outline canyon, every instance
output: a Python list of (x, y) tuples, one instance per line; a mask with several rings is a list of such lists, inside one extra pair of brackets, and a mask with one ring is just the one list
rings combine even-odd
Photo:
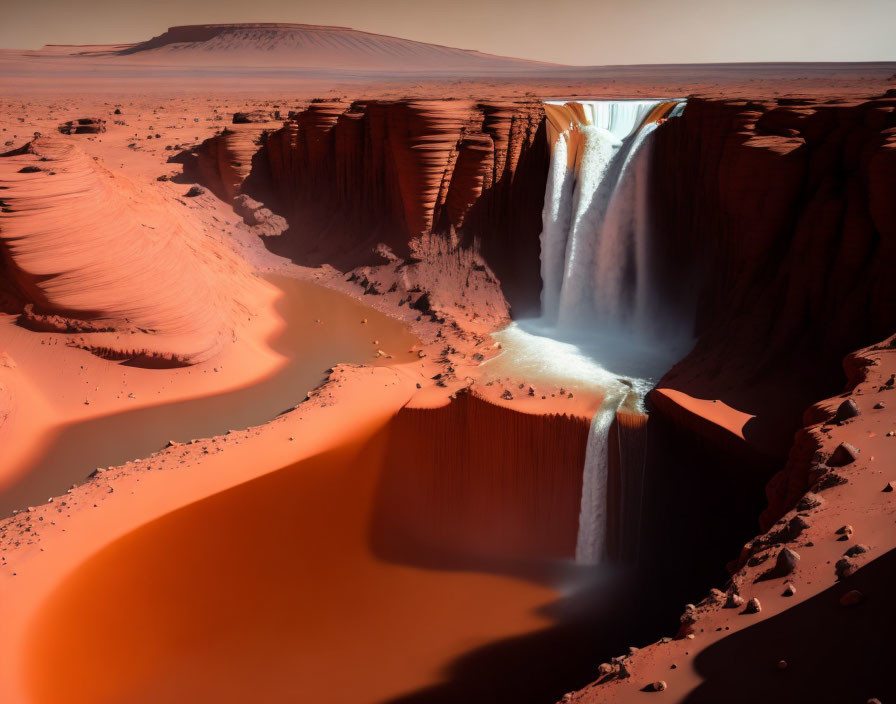
[[(0, 700), (14, 702), (295, 701), (297, 697), (329, 702), (627, 702), (660, 697), (681, 702), (889, 701), (896, 693), (885, 664), (896, 536), (896, 279), (896, 95), (894, 65), (675, 69), (556, 67), (334, 28), (297, 25), (178, 26), (145, 43), (0, 55), (11, 76), (0, 121), (0, 441), (6, 449), (0, 468)], [(199, 75), (225, 58), (259, 68), (296, 66), (297, 51), (310, 70), (297, 84), (272, 75), (244, 94), (214, 82), (181, 95), (163, 89), (173, 70)], [(45, 97), (46, 82), (78, 65), (105, 66), (82, 95)], [(355, 70), (359, 62), (380, 76), (370, 84), (345, 75), (323, 90), (327, 70)], [(35, 85), (27, 92), (15, 76), (35, 65)], [(468, 74), (460, 85), (438, 74)], [(140, 88), (121, 92), (122, 75)]]

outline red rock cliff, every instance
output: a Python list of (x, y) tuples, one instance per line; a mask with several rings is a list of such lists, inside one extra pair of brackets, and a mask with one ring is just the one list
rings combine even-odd
[(356, 264), (382, 242), (403, 258), (420, 254), (417, 246), (431, 236), (443, 237), (453, 245), (474, 250), (500, 279), (509, 298), (522, 306), (537, 302), (540, 287), (538, 238), (548, 158), (542, 106), (538, 101), (480, 103), (462, 100), (405, 100), (401, 101), (315, 102), (267, 140), (267, 152), (278, 205), (294, 227), (285, 251), (300, 259)]
[(739, 410), (756, 416), (744, 429), (746, 439), (780, 457), (786, 448), (806, 406), (841, 389), (845, 381), (839, 365), (846, 354), (890, 335), (896, 327), (896, 279), (886, 271), (896, 252), (896, 97), (854, 104), (785, 100), (774, 102), (732, 102), (691, 99), (682, 118), (669, 121), (657, 134), (655, 173), (660, 186), (664, 242), (658, 243), (669, 266), (668, 289), (680, 288), (681, 269), (690, 268), (697, 283), (696, 349), (660, 383), (700, 398), (719, 398)]

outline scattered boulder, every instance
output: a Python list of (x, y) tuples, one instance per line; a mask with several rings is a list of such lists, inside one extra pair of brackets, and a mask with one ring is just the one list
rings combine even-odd
[(854, 561), (849, 558), (845, 557), (837, 561), (835, 565), (835, 571), (838, 579), (844, 579), (850, 576), (856, 572), (858, 568)]
[(798, 511), (808, 511), (823, 504), (824, 500), (820, 497), (812, 492), (807, 492), (798, 503), (796, 507)]
[(844, 442), (839, 445), (829, 459), (828, 464), (835, 467), (841, 467), (855, 462), (859, 456), (859, 450), (852, 445)]
[(848, 524), (843, 526), (836, 531), (836, 534), (842, 536), (838, 539), (842, 541), (849, 540), (852, 535), (853, 535), (854, 531), (853, 527)]
[(841, 403), (836, 412), (833, 421), (839, 424), (851, 418), (858, 416), (860, 412), (856, 403), (852, 399), (848, 399)]
[(36, 166), (32, 165), (27, 165), (29, 166), (25, 166), (18, 170), (18, 173), (36, 173), (42, 171), (42, 169)]
[(815, 484), (813, 488), (817, 491), (822, 491), (841, 485), (848, 483), (848, 479), (843, 475), (833, 471), (829, 471), (822, 475)]
[(887, 483), (887, 484), (883, 489), (882, 491), (887, 493), (892, 492), (896, 489), (896, 481), (891, 481)]
[(744, 614), (750, 614), (759, 613), (761, 610), (761, 604), (759, 600), (754, 597), (748, 601), (744, 610)]
[(601, 663), (598, 669), (598, 677), (605, 677), (612, 674), (616, 672), (616, 668), (609, 663)]
[(806, 530), (810, 527), (810, 523), (802, 516), (794, 515), (784, 527), (777, 531), (772, 535), (773, 541), (778, 543), (785, 542), (791, 542), (795, 540)]
[(788, 597), (794, 596), (796, 593), (796, 589), (795, 585), (791, 582), (786, 582), (782, 594), (783, 596)]
[(206, 190), (202, 187), (197, 185), (193, 185), (188, 191), (185, 195), (188, 197), (196, 197), (205, 194)]
[(660, 680), (655, 682), (650, 685), (650, 691), (656, 692), (663, 691), (667, 689), (667, 684), (664, 680)]
[(863, 554), (869, 551), (869, 549), (866, 545), (862, 544), (856, 544), (846, 550), (844, 554), (848, 557), (854, 557), (858, 555)]
[(780, 550), (776, 559), (775, 565), (761, 576), (761, 579), (773, 579), (787, 576), (794, 572), (800, 561), (800, 555), (795, 551), (785, 547)]
[(723, 608), (738, 608), (744, 604), (744, 599), (738, 594), (734, 592), (728, 594), (728, 596), (726, 601)]

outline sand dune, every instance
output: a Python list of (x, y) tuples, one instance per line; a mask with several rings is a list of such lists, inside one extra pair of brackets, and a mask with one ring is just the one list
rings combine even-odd
[(76, 145), (60, 137), (40, 137), (24, 148), (0, 158), (0, 184), (3, 188), (3, 209), (0, 213), (0, 242), (6, 269), (23, 309), (23, 324), (38, 329), (72, 333), (69, 343), (111, 358), (136, 360), (152, 364), (192, 363), (212, 357), (232, 332), (236, 319), (250, 307), (253, 283), (249, 267), (218, 243), (211, 240), (195, 222), (183, 217), (179, 203), (104, 169)]

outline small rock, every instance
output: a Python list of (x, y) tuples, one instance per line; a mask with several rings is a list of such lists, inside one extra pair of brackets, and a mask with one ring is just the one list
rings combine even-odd
[(884, 402), (877, 402), (873, 407), (874, 409), (879, 410), (886, 408)]
[(829, 459), (828, 464), (835, 467), (841, 467), (855, 462), (859, 456), (859, 450), (852, 445), (844, 442), (839, 445)]
[(728, 596), (724, 608), (738, 608), (744, 604), (744, 599), (739, 594), (731, 592)]
[(613, 673), (617, 670), (615, 667), (609, 663), (601, 663), (598, 668), (598, 677), (604, 677)]
[(774, 576), (779, 577), (787, 576), (793, 572), (797, 566), (800, 560), (800, 555), (796, 552), (788, 548), (783, 548), (778, 555), (775, 566), (772, 571)]
[(887, 483), (887, 484), (883, 489), (882, 491), (886, 493), (893, 492), (896, 488), (896, 481), (891, 481)]
[(841, 606), (848, 607), (859, 604), (865, 596), (858, 590), (853, 589), (845, 593), (840, 599)]
[(851, 536), (854, 532), (853, 526), (847, 524), (836, 530), (836, 534), (840, 535)]
[(651, 691), (657, 692), (667, 690), (667, 683), (662, 680), (654, 682), (650, 685)]
[(844, 557), (837, 561), (835, 565), (835, 571), (838, 578), (843, 579), (850, 576), (856, 572), (858, 568), (856, 564), (850, 559)]
[(851, 418), (858, 416), (860, 412), (856, 403), (851, 399), (847, 399), (841, 403), (836, 412), (833, 421), (839, 424)]
[(512, 394), (509, 390), (505, 390), (501, 395), (501, 399), (507, 400), (511, 400), (513, 399), (513, 395)]
[(782, 594), (783, 596), (788, 597), (794, 596), (796, 592), (796, 589), (794, 584), (790, 582), (786, 582)]
[(817, 507), (823, 504), (824, 500), (812, 492), (807, 492), (802, 498), (797, 505), (797, 511), (807, 511)]
[(788, 665), (787, 661), (783, 659), (782, 659), (778, 661), (777, 666), (779, 670), (783, 670), (787, 669)]
[(848, 549), (844, 554), (848, 557), (852, 557), (868, 552), (869, 548), (863, 544), (856, 544)]
[(203, 187), (194, 185), (188, 191), (185, 195), (187, 197), (196, 197), (202, 195), (206, 192)]
[(848, 483), (848, 479), (844, 476), (834, 471), (829, 471), (824, 474), (816, 483), (813, 488), (817, 491), (821, 491)]
[(748, 614), (759, 613), (761, 610), (761, 604), (759, 600), (754, 597), (748, 601), (745, 608), (744, 613)]

